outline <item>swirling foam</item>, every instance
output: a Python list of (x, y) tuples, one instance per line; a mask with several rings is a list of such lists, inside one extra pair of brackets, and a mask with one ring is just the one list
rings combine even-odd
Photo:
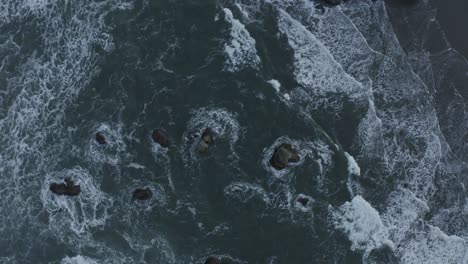
[[(122, 153), (125, 153), (126, 147), (125, 143), (123, 139), (123, 126), (120, 124), (109, 124), (103, 123), (98, 126), (90, 135), (92, 135), (89, 141), (89, 151), (88, 158), (93, 162), (103, 162), (115, 165), (119, 164), (121, 160)], [(101, 133), (106, 139), (107, 144), (103, 145), (98, 144), (95, 139), (95, 133)]]
[[(41, 189), (41, 201), (45, 210), (49, 213), (49, 230), (53, 231), (56, 236), (62, 239), (67, 238), (67, 232), (71, 231), (78, 236), (90, 236), (93, 230), (103, 227), (109, 217), (109, 210), (113, 204), (113, 199), (100, 190), (95, 178), (91, 176), (87, 170), (78, 167), (73, 169), (50, 173), (46, 177)], [(81, 187), (81, 193), (75, 197), (61, 196), (53, 194), (49, 189), (50, 184), (56, 182), (63, 182), (64, 178), (69, 178)]]
[(190, 164), (190, 161), (197, 160), (198, 158), (195, 150), (202, 132), (207, 128), (211, 128), (215, 134), (215, 141), (227, 141), (229, 145), (231, 153), (231, 157), (233, 158), (237, 157), (235, 150), (235, 146), (239, 138), (240, 126), (237, 120), (237, 115), (221, 108), (200, 108), (192, 111), (192, 117), (188, 123), (188, 125), (183, 135), (183, 145), (181, 151), (186, 165)]
[[(8, 247), (24, 235), (40, 236), (49, 227), (56, 235), (60, 237), (60, 227), (71, 227), (74, 235), (88, 234), (91, 228), (102, 226), (105, 221), (106, 215), (92, 215), (98, 210), (108, 208), (110, 199), (99, 191), (86, 173), (80, 169), (70, 169), (72, 174), (77, 175), (86, 195), (89, 191), (96, 192), (90, 196), (67, 200), (63, 197), (51, 197), (48, 191), (48, 183), (56, 172), (64, 169), (59, 164), (66, 158), (62, 155), (69, 151), (66, 137), (68, 128), (62, 127), (66, 111), (94, 76), (99, 72), (98, 63), (100, 56), (97, 51), (108, 52), (113, 49), (112, 37), (107, 33), (109, 28), (104, 19), (119, 1), (96, 2), (52, 1), (47, 0), (35, 1), (13, 1), (0, 2), (0, 22), (5, 30), (0, 41), (0, 49), (6, 48), (9, 54), (1, 60), (0, 82), (6, 86), (1, 96), (3, 103), (0, 112), (1, 149), (0, 206), (5, 217), (0, 221), (0, 242), (8, 255), (14, 250), (15, 256), (26, 261), (29, 253), (28, 246), (12, 249)], [(38, 216), (44, 205), (50, 216), (48, 227)], [(9, 28), (17, 28), (18, 23), (30, 38), (17, 38), (17, 30), (9, 31)], [(35, 50), (27, 47), (34, 44)], [(41, 192), (30, 192), (40, 188)], [(8, 66), (8, 72), (2, 66)], [(64, 238), (69, 243), (74, 243)]]

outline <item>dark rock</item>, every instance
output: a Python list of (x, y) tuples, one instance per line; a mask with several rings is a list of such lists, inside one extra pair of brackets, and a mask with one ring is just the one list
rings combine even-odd
[(214, 133), (212, 129), (210, 128), (206, 128), (203, 132), (199, 143), (197, 147), (197, 152), (201, 154), (207, 153), (210, 147), (214, 142)]
[(297, 150), (293, 148), (291, 144), (284, 143), (275, 149), (275, 150), (271, 159), (270, 158), (270, 163), (275, 169), (280, 170), (285, 168), (289, 163), (293, 163), (301, 161)]
[(221, 264), (221, 262), (218, 258), (214, 257), (208, 257), (204, 263), (205, 264)]
[(306, 207), (310, 201), (307, 197), (301, 196), (299, 196), (297, 200), (302, 206)]
[(98, 143), (102, 145), (105, 144), (107, 144), (107, 142), (105, 138), (102, 134), (98, 132), (97, 134), (96, 132), (95, 139), (97, 142)]
[(323, 0), (321, 1), (328, 5), (332, 5), (333, 6), (338, 5), (343, 3), (343, 0)]
[(49, 189), (49, 190), (55, 194), (59, 195), (76, 196), (80, 194), (81, 190), (80, 186), (75, 184), (71, 179), (67, 178), (63, 181), (65, 181), (65, 183), (54, 183), (50, 184)]
[(152, 196), (152, 192), (150, 188), (146, 187), (147, 188), (138, 188), (134, 191), (133, 196), (134, 199), (141, 200), (147, 200), (151, 198)]
[(418, 4), (419, 0), (385, 0), (385, 3), (390, 6), (393, 7), (403, 7), (405, 8), (412, 7)]
[(169, 147), (170, 143), (169, 137), (167, 133), (163, 130), (161, 129), (157, 129), (153, 131), (152, 136), (153, 140), (161, 146), (165, 148)]

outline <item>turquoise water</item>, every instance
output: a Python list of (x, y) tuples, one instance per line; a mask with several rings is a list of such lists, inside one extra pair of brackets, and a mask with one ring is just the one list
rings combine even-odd
[[(211, 255), (227, 263), (466, 263), (465, 133), (466, 60), (448, 45), (428, 3), (423, 1), (413, 7), (386, 6), (383, 1), (350, 0), (335, 8), (312, 1), (151, 1), (139, 0), (81, 1), (2, 1), (0, 7), (0, 142), (0, 263), (203, 263)], [(299, 150), (300, 161), (278, 171), (268, 163), (276, 148), (284, 142)], [(49, 184), (71, 177), (81, 188), (80, 196), (58, 196), (49, 191)], [(196, 153), (199, 136), (207, 127), (213, 129), (215, 142), (206, 155)], [(172, 143), (166, 150), (153, 141), (150, 135), (157, 127), (166, 130)], [(154, 195), (147, 202), (131, 199), (134, 189), (148, 187)], [(104, 135), (108, 144), (100, 145), (94, 140), (96, 132)]]

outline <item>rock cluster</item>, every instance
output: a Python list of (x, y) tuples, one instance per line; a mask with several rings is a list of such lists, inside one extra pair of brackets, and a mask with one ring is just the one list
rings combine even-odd
[(80, 194), (81, 190), (80, 186), (75, 184), (73, 180), (66, 178), (63, 183), (54, 183), (50, 184), (49, 189), (49, 190), (55, 194), (60, 195), (72, 196), (76, 196)]

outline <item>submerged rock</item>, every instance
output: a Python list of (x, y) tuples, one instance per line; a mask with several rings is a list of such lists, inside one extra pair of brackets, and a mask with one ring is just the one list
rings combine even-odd
[(153, 131), (152, 136), (153, 140), (161, 146), (165, 148), (169, 147), (170, 143), (169, 137), (167, 133), (163, 130), (161, 129), (157, 129)]
[(206, 128), (203, 132), (199, 143), (197, 147), (197, 152), (201, 154), (207, 153), (210, 147), (214, 142), (214, 133), (212, 129), (210, 128)]
[(184, 138), (190, 142), (192, 142), (197, 138), (199, 137), (198, 133), (193, 131), (191, 132)]
[(95, 139), (97, 143), (102, 145), (107, 144), (107, 142), (104, 136), (105, 135), (102, 135), (100, 132), (96, 133), (95, 138)]
[(338, 5), (343, 3), (343, 0), (322, 0), (322, 2), (326, 3), (325, 4), (331, 5), (335, 6), (333, 5)]
[(220, 259), (219, 259), (215, 257), (208, 257), (204, 263), (205, 264), (221, 264), (221, 263)]
[(412, 7), (418, 4), (419, 2), (419, 0), (385, 0), (385, 3), (390, 6), (393, 7)]
[(68, 178), (64, 179), (65, 183), (54, 183), (50, 184), (49, 189), (49, 190), (55, 194), (59, 195), (76, 196), (80, 194), (81, 190), (80, 186), (79, 185), (75, 185), (74, 181)]
[(285, 168), (289, 163), (293, 163), (301, 161), (300, 160), (300, 158), (298, 154), (298, 151), (291, 146), (293, 145), (286, 143), (282, 144), (276, 148), (271, 159), (270, 158), (270, 163), (275, 169), (280, 170)]
[(133, 196), (134, 199), (141, 200), (147, 200), (151, 198), (152, 196), (152, 192), (150, 188), (146, 187), (147, 188), (138, 188), (134, 191)]

